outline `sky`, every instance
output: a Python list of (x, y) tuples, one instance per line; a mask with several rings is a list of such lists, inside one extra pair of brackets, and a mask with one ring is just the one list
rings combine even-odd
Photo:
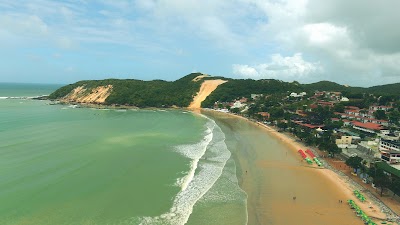
[(154, 79), (175, 80), (192, 72), (200, 72), (216, 76), (222, 76), (234, 78), (275, 79), (305, 83), (328, 80), (343, 84), (363, 87), (400, 82), (400, 12), (400, 1), (394, 0), (228, 0), (221, 1), (211, 0), (67, 0), (62, 1), (34, 0), (0, 0), (0, 82), (49, 83), (72, 83), (80, 80), (114, 78), (150, 80)]

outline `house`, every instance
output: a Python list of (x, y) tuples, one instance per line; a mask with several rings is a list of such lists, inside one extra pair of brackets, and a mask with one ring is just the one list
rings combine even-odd
[(302, 110), (296, 110), (296, 112), (295, 113), (300, 116), (305, 117), (308, 115)]
[(291, 97), (296, 97), (296, 98), (305, 96), (306, 94), (306, 92), (302, 92), (298, 94), (294, 92), (293, 92), (288, 96)]
[(357, 121), (353, 121), (352, 124), (354, 129), (356, 129), (365, 132), (374, 134), (378, 131), (383, 130), (384, 128), (382, 125), (373, 123), (364, 123)]
[(347, 109), (346, 111), (345, 109), (345, 114), (349, 116), (354, 116), (352, 117), (359, 116), (360, 115), (359, 110), (353, 109)]
[(245, 104), (240, 101), (235, 101), (231, 107), (232, 108), (241, 108), (247, 105)]
[(334, 122), (339, 122), (341, 120), (338, 118), (331, 118), (331, 121)]
[(342, 120), (344, 124), (342, 125), (346, 126), (350, 126), (351, 125), (351, 121), (349, 120), (343, 119), (345, 120)]
[(373, 105), (375, 106), (370, 106), (369, 109), (371, 111), (375, 111), (379, 110), (388, 111), (388, 110), (394, 108), (390, 106), (379, 106)]
[(242, 103), (245, 103), (249, 100), (247, 98), (243, 97), (242, 98), (238, 100)]
[(343, 97), (339, 100), (342, 102), (348, 102), (350, 100), (346, 97)]
[(264, 120), (268, 120), (270, 117), (270, 113), (266, 112), (259, 112), (258, 114), (262, 116)]
[(326, 125), (315, 125), (304, 123), (301, 121), (294, 121), (294, 123), (303, 127), (311, 129), (321, 128), (325, 126)]
[(319, 101), (316, 103), (321, 106), (326, 107), (326, 106), (331, 108), (332, 107), (333, 107), (335, 103), (333, 102)]
[(251, 94), (251, 99), (255, 100), (260, 98), (263, 97), (263, 94)]
[(336, 145), (350, 145), (352, 142), (352, 136), (343, 136), (339, 139), (336, 139)]

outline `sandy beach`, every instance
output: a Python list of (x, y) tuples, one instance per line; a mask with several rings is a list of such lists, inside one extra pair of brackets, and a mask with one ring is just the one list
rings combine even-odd
[(238, 167), (237, 172), (241, 187), (248, 195), (248, 224), (323, 224), (327, 225), (346, 224), (363, 224), (346, 202), (349, 198), (353, 200), (371, 217), (376, 218), (375, 223), (386, 219), (386, 215), (382, 213), (374, 201), (368, 199), (363, 203), (357, 199), (353, 193), (354, 187), (332, 170), (315, 166), (309, 166), (298, 154), (297, 149), (307, 150), (305, 146), (291, 138), (263, 124), (258, 124), (239, 116), (219, 112), (203, 111), (203, 113), (215, 119), (225, 132), (233, 132), (235, 140), (226, 140), (236, 146), (232, 152)]

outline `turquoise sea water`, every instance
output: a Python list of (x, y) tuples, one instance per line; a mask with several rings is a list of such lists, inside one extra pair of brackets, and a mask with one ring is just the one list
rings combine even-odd
[[(179, 224), (246, 224), (247, 219), (246, 206), (246, 195), (238, 186), (235, 164), (225, 143), (225, 135), (214, 121), (203, 116), (179, 110), (116, 110), (81, 108), (75, 108), (68, 105), (49, 105), (47, 101), (0, 98), (0, 224)], [(58, 85), (36, 85), (0, 84), (0, 96), (7, 97), (22, 96), (26, 97), (50, 94)]]

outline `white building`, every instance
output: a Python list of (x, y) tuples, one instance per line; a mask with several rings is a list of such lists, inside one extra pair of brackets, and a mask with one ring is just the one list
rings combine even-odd
[(400, 141), (394, 141), (381, 138), (379, 144), (379, 150), (381, 153), (381, 159), (387, 162), (392, 164), (400, 162)]
[(288, 96), (291, 97), (296, 97), (296, 98), (305, 96), (306, 94), (306, 92), (302, 92), (298, 94), (294, 92), (293, 92)]
[(342, 102), (348, 102), (350, 100), (346, 97), (343, 97), (339, 100)]
[(381, 138), (379, 144), (379, 149), (382, 153), (382, 151), (389, 152), (396, 151), (400, 153), (400, 141), (397, 141), (385, 139)]
[(231, 108), (241, 108), (247, 105), (244, 103), (239, 102), (241, 101), (235, 101), (233, 105), (232, 104)]

